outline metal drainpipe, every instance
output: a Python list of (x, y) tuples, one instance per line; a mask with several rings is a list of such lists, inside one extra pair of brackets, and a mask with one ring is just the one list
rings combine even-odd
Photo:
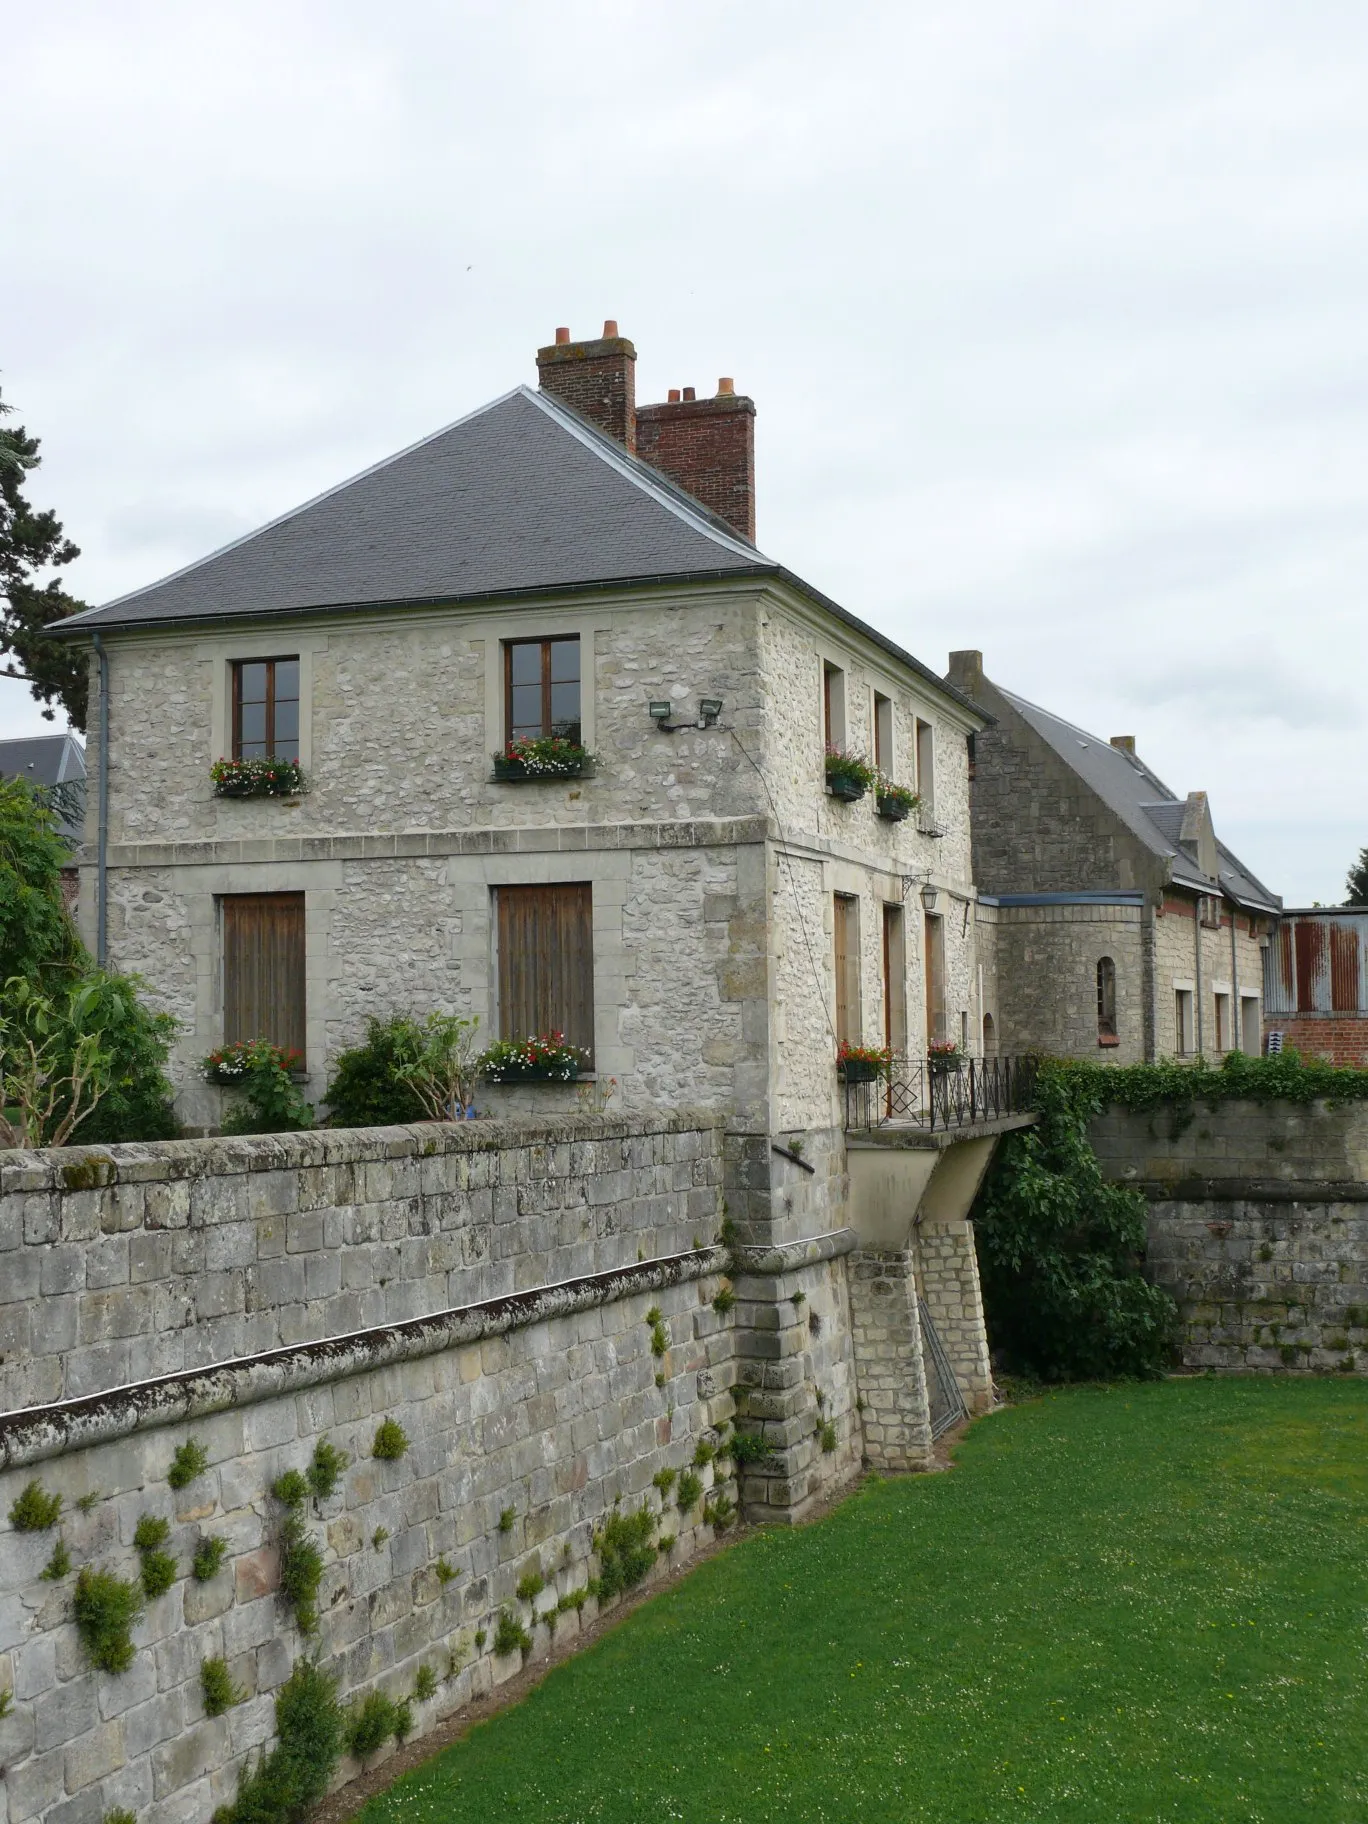
[(96, 909), (96, 960), (101, 969), (106, 965), (107, 943), (107, 866), (109, 677), (107, 653), (100, 632), (93, 632), (92, 636), (98, 662), (100, 713), (100, 749), (99, 756)]

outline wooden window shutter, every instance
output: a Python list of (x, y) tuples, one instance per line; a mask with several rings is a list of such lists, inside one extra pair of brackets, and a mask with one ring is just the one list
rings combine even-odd
[(561, 1032), (567, 1042), (583, 1049), (592, 1065), (594, 1040), (594, 1006), (592, 888), (587, 882), (550, 886), (496, 888), (497, 908), (500, 1037), (513, 1040)]
[(858, 922), (858, 900), (852, 896), (837, 894), (834, 898), (834, 938), (836, 989), (836, 1034), (838, 1043), (858, 1044), (861, 1039), (860, 1000), (860, 968)]
[(305, 1052), (305, 896), (302, 892), (259, 895), (235, 895), (222, 898), (224, 958), (224, 1038), (227, 1043), (264, 1038), (286, 1049)]

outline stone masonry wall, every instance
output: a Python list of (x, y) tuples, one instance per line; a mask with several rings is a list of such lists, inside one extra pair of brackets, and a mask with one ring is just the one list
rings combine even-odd
[(918, 1225), (915, 1259), (919, 1288), (969, 1411), (976, 1414), (992, 1409), (993, 1389), (985, 1315), (983, 1309), (972, 1225), (966, 1222)]
[[(809, 1173), (774, 1157), (769, 1134), (728, 1131), (720, 1117), (579, 1115), (516, 1125), (435, 1126), (7, 1155), (0, 1163), (0, 1293), (6, 1381), (0, 1405), (0, 1516), (33, 1479), (63, 1499), (58, 1529), (22, 1534), (0, 1524), (0, 1746), (4, 1824), (96, 1824), (111, 1809), (130, 1808), (142, 1824), (204, 1824), (273, 1729), (272, 1695), (303, 1651), (317, 1652), (348, 1701), (375, 1688), (410, 1697), (421, 1669), (438, 1682), (415, 1706), (416, 1734), (519, 1670), (520, 1654), (494, 1655), (500, 1611), (519, 1616), (538, 1656), (593, 1617), (594, 1533), (615, 1502), (656, 1513), (661, 1565), (679, 1563), (724, 1524), (731, 1505), (791, 1521), (858, 1467), (863, 1449), (846, 1269), (854, 1235), (832, 1226), (843, 1178), (838, 1135)], [(74, 1579), (85, 1565), (136, 1578), (134, 1533), (143, 1514), (168, 1521), (177, 1577), (133, 1626), (134, 1664), (117, 1677), (90, 1667), (71, 1616)], [(305, 1468), (324, 1439), (351, 1459), (336, 1491), (304, 1516), (325, 1557), (318, 1634), (306, 1640), (279, 1596), (280, 1475)], [(772, 1448), (735, 1486), (726, 1452), (699, 1468), (704, 1492), (684, 1510), (651, 1482), (658, 1469), (685, 1469), (736, 1420)], [(239, 1697), (223, 1716), (205, 1715), (200, 1667), (222, 1656)], [(200, 1443), (208, 1466), (178, 1493), (166, 1478), (176, 1448)], [(371, 1454), (381, 1420), (397, 1420), (409, 1444), (397, 1462)], [(225, 1541), (224, 1565), (202, 1583), (189, 1570), (201, 1539)], [(60, 1536), (71, 1567), (43, 1577)], [(715, 1242), (725, 1212), (735, 1212), (731, 1251)], [(730, 1275), (738, 1295), (730, 1311), (712, 1303)], [(664, 1353), (652, 1350), (651, 1308), (664, 1320)], [(793, 1238), (769, 1237), (770, 1215)]]
[[(1140, 904), (1000, 906), (997, 913), (996, 942), (999, 1048), (1006, 1056), (1037, 1050), (1053, 1055), (1124, 1064), (1144, 1061), (1143, 953)], [(1099, 1047), (1097, 996), (1097, 964), (1106, 955), (1115, 963), (1117, 1046)]]
[(850, 1262), (850, 1291), (854, 1345), (859, 1368), (866, 1456), (872, 1467), (893, 1472), (927, 1467), (931, 1460), (931, 1429), (913, 1251), (862, 1249)]
[(1190, 1115), (1166, 1109), (1143, 1115), (1111, 1109), (1092, 1124), (1093, 1143), (1107, 1177), (1141, 1188), (1149, 1199), (1148, 1270), (1178, 1301), (1182, 1320), (1182, 1357), (1188, 1367), (1233, 1370), (1333, 1369), (1368, 1374), (1368, 1108), (1363, 1103), (1294, 1105), (1231, 1101), (1197, 1108)]

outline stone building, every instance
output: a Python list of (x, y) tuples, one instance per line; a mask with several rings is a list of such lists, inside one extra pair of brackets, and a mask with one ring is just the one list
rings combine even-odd
[(1281, 903), (1217, 838), (1205, 792), (1178, 797), (1145, 765), (1129, 735), (1104, 740), (997, 686), (985, 677), (980, 652), (953, 652), (948, 679), (994, 717), (992, 725), (975, 736), (972, 787), (973, 866), (978, 887), (985, 1046), (1129, 1063), (1169, 1056), (1218, 1058), (1233, 1049), (1261, 1051), (1263, 955)]

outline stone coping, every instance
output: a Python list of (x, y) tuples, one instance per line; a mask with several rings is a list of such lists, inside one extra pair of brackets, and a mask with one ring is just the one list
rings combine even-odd
[(0, 1415), (0, 1467), (13, 1468), (148, 1429), (181, 1422), (291, 1394), (354, 1374), (422, 1357), (725, 1271), (730, 1263), (727, 1249), (713, 1246), (443, 1311), (429, 1316), (161, 1377), (75, 1400)]
[(1166, 1203), (1231, 1202), (1305, 1204), (1368, 1203), (1368, 1183), (1361, 1180), (1315, 1180), (1188, 1176), (1179, 1178), (1111, 1180), (1127, 1188), (1139, 1190), (1149, 1201)]
[(351, 1129), (320, 1128), (282, 1134), (0, 1151), (0, 1194), (95, 1191), (113, 1184), (324, 1167), (358, 1162), (477, 1154), (548, 1145), (631, 1139), (655, 1134), (738, 1130), (718, 1111), (688, 1110), (615, 1115), (580, 1112), (455, 1123), (432, 1123)]

